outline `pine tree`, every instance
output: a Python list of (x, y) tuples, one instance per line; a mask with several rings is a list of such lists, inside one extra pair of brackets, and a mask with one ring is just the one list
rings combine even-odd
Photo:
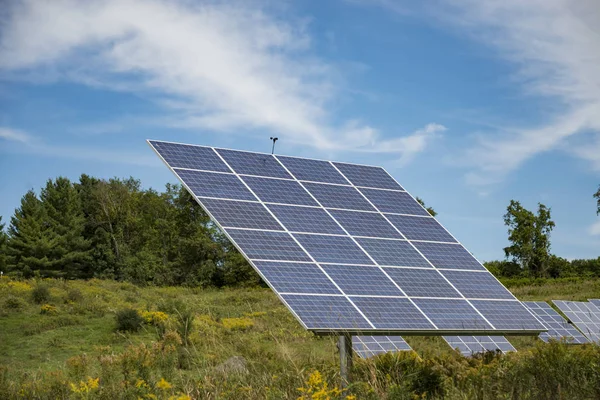
[(7, 239), (7, 235), (4, 229), (5, 225), (5, 224), (2, 223), (2, 216), (0, 216), (0, 271), (2, 272), (6, 272), (6, 263)]
[(34, 192), (30, 190), (22, 197), (20, 207), (15, 210), (15, 214), (11, 217), (11, 221), (8, 231), (7, 254), (8, 271), (14, 271), (28, 277), (32, 275), (34, 271), (44, 271), (48, 269), (49, 265), (48, 256), (53, 245), (49, 233), (47, 219), (40, 201)]
[(53, 245), (49, 254), (49, 270), (47, 274), (53, 276), (61, 276), (67, 278), (83, 278), (92, 276), (90, 250), (90, 242), (84, 238), (85, 220), (79, 195), (76, 188), (67, 178), (60, 177), (53, 181), (49, 180), (41, 192), (40, 198), (46, 214)]

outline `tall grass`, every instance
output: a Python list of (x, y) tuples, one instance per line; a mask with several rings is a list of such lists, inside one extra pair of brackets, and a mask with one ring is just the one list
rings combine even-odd
[[(269, 290), (202, 290), (190, 288), (142, 288), (106, 280), (74, 281), (43, 280), (50, 292), (46, 302), (56, 313), (41, 314), (39, 305), (31, 300), (31, 291), (38, 283), (33, 281), (15, 282), (2, 277), (0, 281), (0, 304), (20, 303), (0, 313), (0, 399), (26, 398), (43, 399), (67, 398), (114, 399), (299, 399), (600, 399), (600, 348), (595, 345), (576, 346), (559, 343), (546, 344), (532, 338), (510, 339), (520, 351), (505, 355), (490, 353), (470, 358), (463, 358), (437, 337), (406, 337), (416, 351), (384, 355), (367, 360), (356, 359), (352, 375), (352, 383), (346, 391), (339, 389), (339, 366), (334, 337), (316, 337), (303, 330)], [(520, 298), (547, 300), (551, 299), (600, 297), (599, 281), (566, 281), (516, 285), (515, 291)], [(139, 332), (119, 331), (115, 315), (123, 309), (137, 310), (143, 321)], [(227, 361), (235, 356), (244, 358), (241, 366), (233, 369)]]

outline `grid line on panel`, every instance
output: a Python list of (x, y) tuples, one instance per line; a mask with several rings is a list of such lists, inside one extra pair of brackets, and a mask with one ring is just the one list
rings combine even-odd
[[(352, 237), (340, 222), (335, 219), (329, 210), (326, 209), (323, 205), (305, 186), (302, 182), (298, 182), (306, 191), (325, 211), (338, 225), (354, 242), (369, 258), (401, 292), (405, 294), (402, 290), (370, 255), (360, 244), (354, 237)], [(431, 321), (427, 315), (426, 316), (410, 298), (409, 300), (423, 315), (434, 327), (437, 330), (437, 326)], [(351, 183), (335, 166), (332, 162), (328, 162), (332, 167), (351, 184)], [(280, 160), (281, 165), (295, 178), (295, 176), (288, 170), (284, 164)], [(274, 157), (279, 161), (277, 156)]]
[(453, 243), (457, 242), (455, 238), (450, 235), (434, 217), (412, 216), (403, 216), (391, 214), (386, 216), (389, 221), (409, 240), (419, 240), (428, 241), (449, 242)]
[(429, 213), (407, 192), (367, 188), (362, 188), (358, 191), (373, 204), (376, 209), (383, 213), (391, 213), (424, 216), (429, 216)]
[(286, 178), (290, 179), (291, 177), (285, 170), (280, 167), (279, 163), (275, 160), (273, 155), (269, 154), (253, 153), (235, 150), (223, 149), (218, 149), (212, 148), (227, 165), (233, 171), (237, 174), (243, 174), (267, 177)]
[[(495, 327), (470, 301), (466, 299), (464, 295), (445, 277), (440, 273), (440, 274), (460, 295), (476, 312), (482, 319), (494, 329)], [(404, 234), (395, 227), (391, 222), (377, 205), (368, 198), (363, 191), (358, 190), (368, 203), (370, 203), (372, 207), (380, 213), (398, 232), (404, 238), (406, 238)], [(434, 268), (436, 267), (425, 256), (412, 242), (408, 241), (413, 248)], [(429, 215), (427, 211), (417, 202), (418, 205)], [(425, 314), (417, 304), (418, 303), (413, 302), (421, 311)], [(411, 199), (416, 202), (416, 200), (412, 198), (412, 196), (406, 192)], [(341, 174), (345, 176), (339, 169), (338, 170)], [(350, 183), (351, 181), (347, 177), (346, 178)], [(428, 317), (428, 318), (433, 324), (433, 321)], [(335, 164), (331, 164), (335, 167)]]
[(260, 201), (267, 203), (275, 203), (295, 205), (315, 206), (317, 205), (311, 197), (306, 195), (297, 181), (293, 180), (280, 180), (264, 177), (241, 177), (241, 179)]
[(364, 211), (374, 211), (371, 205), (363, 199), (358, 190), (354, 186), (331, 185), (327, 185), (316, 183), (304, 183), (300, 182), (304, 188), (308, 191), (319, 204), (325, 208), (337, 208), (349, 210)]
[(245, 186), (239, 178), (235, 174), (215, 172), (204, 172), (185, 170), (174, 168), (173, 171), (186, 185), (195, 196), (207, 196), (225, 199), (242, 200), (247, 200), (256, 201), (257, 199)]
[(332, 162), (336, 169), (342, 173), (353, 186), (358, 186), (387, 189), (404, 190), (402, 186), (381, 167), (369, 166), (362, 166), (338, 162)]
[(511, 352), (516, 350), (504, 336), (443, 336), (444, 340), (454, 349), (457, 349), (463, 356), (468, 357), (474, 354), (489, 351), (500, 351), (503, 353)]
[(352, 336), (353, 349), (361, 358), (368, 358), (379, 354), (383, 354), (391, 351), (395, 352), (400, 351), (408, 351), (412, 350), (409, 344), (400, 336)]
[(222, 226), (226, 228), (237, 228), (258, 229), (265, 228), (276, 231), (283, 231), (282, 227), (270, 214), (264, 205), (260, 203), (246, 202), (241, 202), (230, 200), (201, 199), (200, 200), (215, 218), (219, 220)]
[(572, 301), (567, 301), (553, 300), (553, 302), (567, 317), (574, 325), (578, 327), (580, 331), (592, 341), (596, 342), (600, 342), (600, 318), (597, 307), (592, 308), (587, 305), (592, 303)]
[[(294, 236), (290, 234), (286, 227), (278, 219), (273, 212), (269, 210), (272, 216), (283, 226), (287, 233), (296, 243), (312, 261), (316, 263), (316, 261), (304, 248), (301, 244)], [(351, 304), (372, 328), (376, 328), (372, 323), (352, 301), (346, 296), (347, 301)], [(341, 293), (345, 293), (341, 289), (329, 275), (317, 264), (319, 268), (336, 287)], [(278, 157), (273, 156), (274, 159), (282, 166), (285, 171), (289, 174), (289, 172), (277, 158)], [(254, 194), (251, 188), (245, 183), (247, 182), (242, 181), (250, 191)], [(219, 155), (224, 162), (229, 166), (225, 160)], [(293, 307), (287, 307), (291, 309)]]
[(214, 153), (211, 148), (207, 147), (194, 146), (160, 141), (149, 140), (148, 142), (155, 151), (163, 160), (165, 164), (173, 168), (181, 168), (219, 172), (231, 173), (231, 171)]
[(546, 342), (552, 339), (559, 340), (565, 339), (567, 343), (579, 344), (589, 342), (589, 340), (572, 325), (567, 322), (567, 320), (551, 307), (548, 303), (541, 301), (527, 301), (522, 303), (537, 316), (540, 321), (548, 330), (548, 332), (543, 332), (539, 334), (540, 339)]

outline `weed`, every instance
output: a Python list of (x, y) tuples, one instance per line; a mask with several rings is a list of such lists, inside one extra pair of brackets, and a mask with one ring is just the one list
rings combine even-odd
[(121, 310), (116, 313), (117, 331), (130, 332), (136, 332), (140, 330), (144, 321), (143, 319), (137, 310), (129, 308)]

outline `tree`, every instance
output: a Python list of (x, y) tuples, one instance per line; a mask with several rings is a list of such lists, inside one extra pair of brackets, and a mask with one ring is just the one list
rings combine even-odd
[(593, 196), (595, 199), (596, 197), (597, 203), (597, 215), (600, 215), (600, 184), (597, 191)]
[(416, 201), (426, 209), (431, 216), (435, 217), (437, 214), (437, 212), (431, 207), (427, 207), (422, 199), (418, 197), (416, 197)]
[(85, 278), (92, 277), (90, 251), (90, 243), (84, 237), (85, 220), (78, 191), (68, 178), (60, 177), (53, 180), (48, 180), (46, 185), (41, 192), (40, 197), (47, 219), (48, 228), (53, 245), (47, 255), (49, 263), (44, 275), (68, 278)]
[(41, 202), (35, 193), (31, 189), (22, 197), (20, 207), (16, 209), (8, 229), (7, 255), (8, 271), (13, 271), (28, 277), (32, 275), (34, 271), (44, 270), (48, 268), (48, 255), (53, 244), (48, 231), (47, 219)]
[[(539, 202), (537, 215), (526, 209), (517, 201), (511, 200), (504, 218), (505, 225), (508, 225), (508, 239), (512, 244), (504, 249), (507, 258), (512, 258), (512, 261), (520, 265), (523, 270), (528, 274), (535, 277), (541, 277), (548, 276), (549, 272), (550, 250), (550, 234), (555, 225), (551, 218), (551, 210)], [(555, 270), (552, 275), (556, 274)]]
[(4, 229), (5, 225), (5, 224), (2, 223), (2, 216), (0, 216), (0, 271), (4, 272), (5, 270), (6, 272), (6, 265), (7, 235)]

